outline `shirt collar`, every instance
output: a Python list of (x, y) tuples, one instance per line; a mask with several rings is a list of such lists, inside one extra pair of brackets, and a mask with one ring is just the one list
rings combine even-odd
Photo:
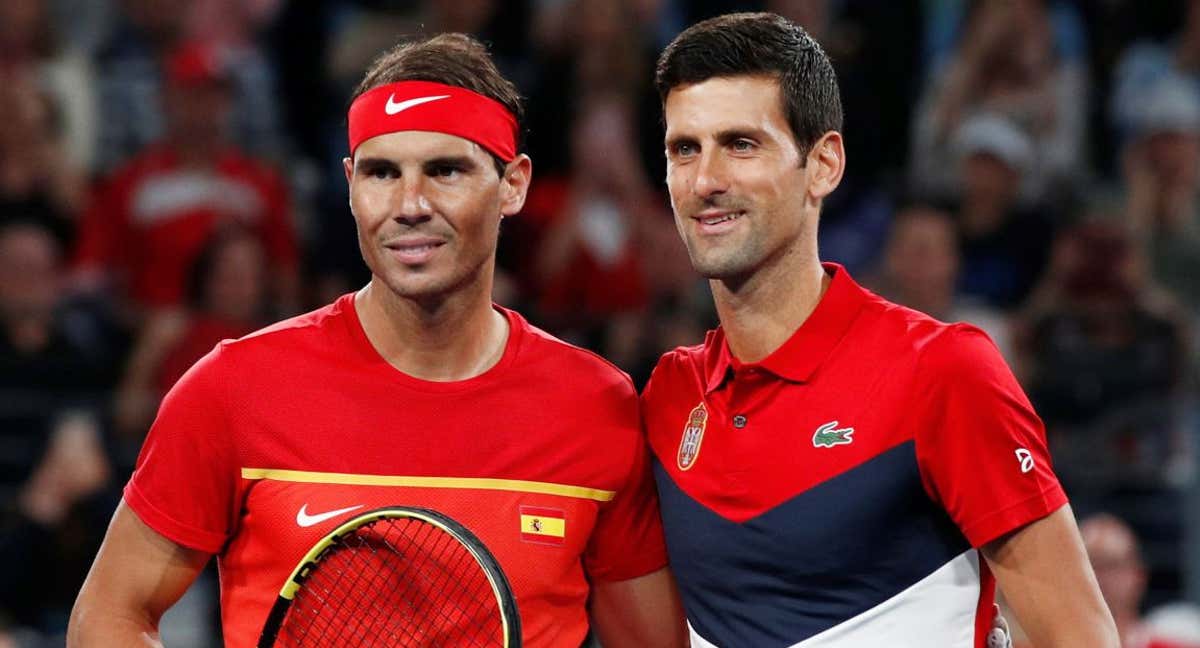
[(704, 343), (704, 352), (706, 375), (706, 394), (711, 393), (723, 385), (732, 367), (756, 367), (791, 382), (807, 382), (848, 330), (868, 298), (869, 293), (858, 284), (840, 264), (822, 263), (823, 268), (832, 278), (830, 285), (813, 312), (782, 345), (758, 363), (741, 364), (732, 356), (721, 327), (709, 332)]

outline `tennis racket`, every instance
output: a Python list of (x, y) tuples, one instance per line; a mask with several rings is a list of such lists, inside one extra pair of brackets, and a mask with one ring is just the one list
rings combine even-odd
[(407, 648), (457, 647), (520, 648), (521, 639), (520, 623), (513, 591), (494, 557), (477, 537), (459, 523), (440, 513), (422, 508), (390, 507), (370, 511), (347, 521), (316, 543), (293, 571), (268, 615), (258, 644), (259, 648), (326, 648), (359, 646)]

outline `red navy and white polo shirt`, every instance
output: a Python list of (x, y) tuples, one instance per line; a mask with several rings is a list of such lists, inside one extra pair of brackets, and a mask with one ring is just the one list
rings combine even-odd
[(982, 647), (991, 619), (995, 583), (976, 548), (1059, 509), (1067, 500), (1052, 470), (1041, 422), (990, 339), (971, 325), (943, 323), (886, 301), (860, 287), (840, 265), (824, 265), (833, 280), (814, 312), (781, 347), (759, 363), (747, 364), (733, 359), (721, 330), (711, 331), (703, 345), (678, 349), (663, 355), (643, 395), (643, 417), (652, 448), (670, 561), (682, 593), (695, 646), (876, 648), (880, 646)]

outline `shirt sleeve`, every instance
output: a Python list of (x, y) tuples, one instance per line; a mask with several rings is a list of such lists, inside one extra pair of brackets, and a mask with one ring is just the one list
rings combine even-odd
[(667, 566), (667, 556), (656, 491), (654, 487), (647, 447), (641, 433), (637, 396), (629, 386), (630, 394), (622, 408), (623, 428), (620, 432), (632, 441), (628, 446), (632, 455), (630, 469), (623, 485), (612, 500), (602, 505), (584, 556), (584, 565), (590, 579), (596, 581), (620, 581), (642, 576)]
[(167, 394), (140, 452), (134, 472), (124, 491), (125, 502), (143, 522), (165, 537), (181, 545), (209, 553), (218, 553), (233, 530), (239, 508), (236, 503), (239, 475), (227, 422), (223, 383), (221, 379), (221, 349), (219, 345), (189, 370)]
[(916, 399), (921, 403), (915, 437), (917, 458), (927, 492), (942, 505), (972, 545), (978, 547), (1054, 512), (1068, 501), (1053, 471), (1042, 423), (994, 345), (982, 331), (968, 325), (956, 325), (929, 344), (918, 368)]

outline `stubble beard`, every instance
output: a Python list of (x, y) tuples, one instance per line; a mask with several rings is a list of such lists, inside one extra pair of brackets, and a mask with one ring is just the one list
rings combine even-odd
[(437, 277), (422, 277), (415, 281), (413, 277), (403, 277), (403, 270), (389, 274), (375, 275), (381, 279), (392, 293), (400, 298), (429, 306), (435, 306), (448, 300), (459, 294), (469, 291), (472, 284), (484, 281), (486, 266), (492, 258), (486, 256), (482, 259), (474, 262), (467, 266), (458, 265), (447, 273)]
[(750, 233), (741, 241), (727, 241), (702, 249), (696, 241), (689, 239), (687, 247), (692, 265), (696, 272), (706, 279), (730, 282), (739, 282), (751, 274), (759, 265), (763, 256), (761, 242)]
[[(494, 254), (485, 255), (465, 266), (460, 264), (461, 259), (455, 259), (454, 266), (436, 276), (412, 276), (423, 271), (406, 269), (388, 258), (389, 250), (377, 241), (366, 242), (360, 238), (360, 253), (372, 276), (372, 281), (386, 288), (394, 297), (427, 305), (436, 305), (442, 303), (473, 282), (482, 280), (484, 266), (494, 258)], [(363, 247), (369, 244), (377, 247), (375, 255), (369, 255)], [(447, 247), (455, 245), (456, 239), (450, 238), (444, 243)], [(445, 249), (441, 254), (454, 253)]]
[[(707, 208), (718, 208), (730, 211), (742, 212), (741, 219), (750, 219), (753, 210), (750, 201), (731, 195), (724, 195), (702, 200), (696, 204), (688, 206), (688, 216), (676, 220), (688, 252), (690, 261), (695, 271), (707, 280), (737, 281), (751, 273), (760, 263), (765, 245), (760, 233), (753, 228), (753, 223), (743, 223), (743, 231), (724, 235), (714, 240), (707, 240), (698, 233), (690, 232), (682, 224), (692, 220), (692, 214)], [(678, 205), (673, 202), (673, 209), (678, 209)]]

